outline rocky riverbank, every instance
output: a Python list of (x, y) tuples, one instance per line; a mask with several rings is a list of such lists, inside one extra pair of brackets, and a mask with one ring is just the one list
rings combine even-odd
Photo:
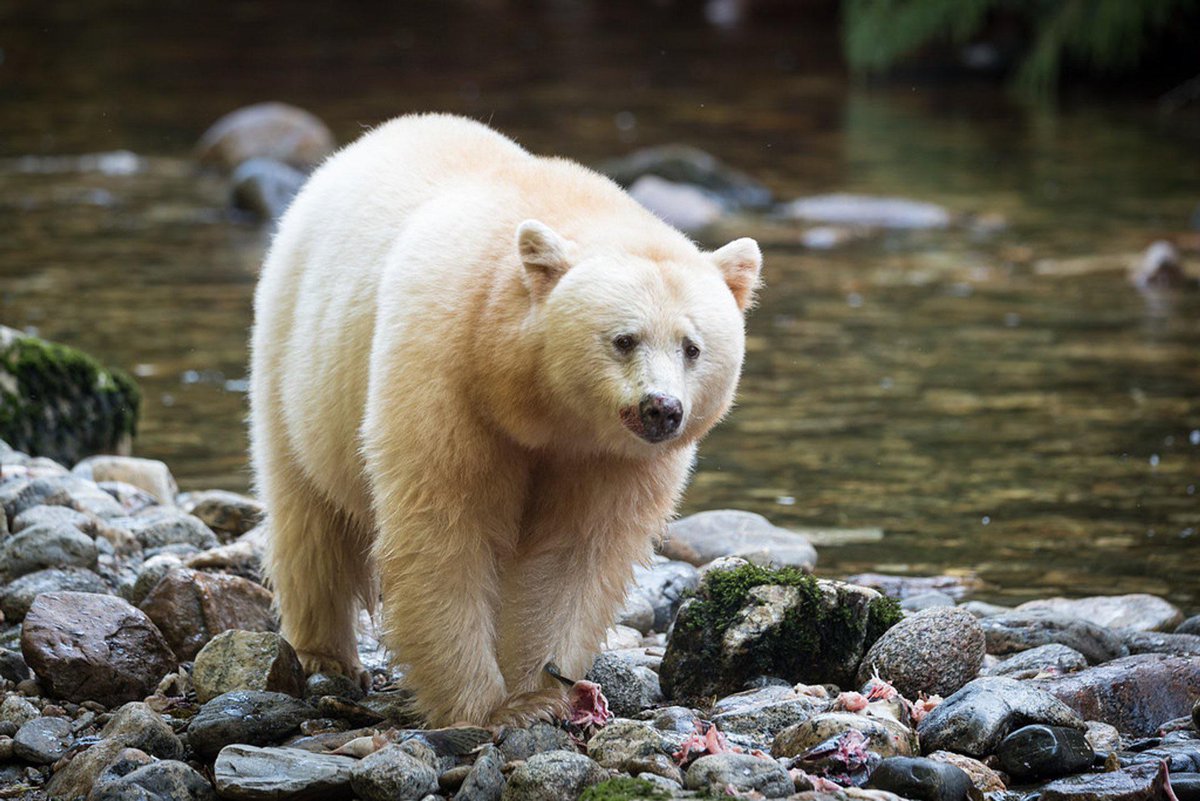
[(402, 680), (365, 625), (359, 650), (374, 679), (369, 694), (339, 676), (304, 676), (291, 646), (277, 634), (269, 590), (261, 584), (262, 508), (254, 499), (226, 492), (179, 493), (166, 464), (127, 457), (93, 457), (68, 468), (0, 445), (0, 688), (0, 798), (179, 799), (463, 799), (467, 801), (605, 801), (727, 795), (757, 798), (1013, 801), (1038, 795), (1045, 801), (1185, 801), (1200, 798), (1200, 620), (1153, 596), (1047, 600), (1009, 609), (963, 599), (965, 586), (951, 578), (915, 579), (868, 575), (837, 582), (810, 576), (818, 554), (805, 538), (743, 511), (707, 512), (677, 521), (654, 564), (639, 571), (621, 620), (586, 678), (601, 685), (609, 706), (571, 723), (539, 723), (524, 729), (425, 729), (408, 712)]

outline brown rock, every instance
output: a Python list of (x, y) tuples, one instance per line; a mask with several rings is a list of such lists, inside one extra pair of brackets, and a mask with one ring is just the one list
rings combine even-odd
[(267, 102), (244, 107), (222, 117), (203, 134), (197, 146), (197, 158), (204, 164), (230, 170), (250, 158), (259, 157), (271, 158), (305, 170), (312, 169), (334, 150), (335, 142), (332, 134), (322, 121), (310, 113), (299, 108), (278, 102)]
[(1123, 733), (1138, 736), (1151, 736), (1165, 721), (1189, 715), (1194, 701), (1200, 694), (1200, 659), (1154, 654), (1140, 654), (1119, 659), (1072, 674), (1030, 681), (1030, 685), (1046, 690), (1088, 719), (1111, 724)]
[(272, 594), (260, 585), (236, 576), (203, 573), (184, 568), (178, 568), (168, 573), (145, 598), (140, 607), (161, 629), (169, 645), (181, 661), (194, 658), (201, 648), (219, 633), (233, 629), (249, 631), (273, 631), (278, 627), (271, 607)]
[(927, 755), (930, 759), (952, 765), (964, 771), (971, 779), (976, 788), (982, 792), (987, 793), (1007, 790), (1006, 786), (998, 773), (980, 761), (971, 757), (947, 751), (941, 750)]
[(25, 619), (21, 641), (25, 661), (33, 669), (42, 685), (51, 696), (77, 702), (93, 700), (109, 706), (142, 698), (152, 693), (160, 679), (175, 667), (175, 660), (162, 634), (146, 614), (119, 597), (75, 592), (43, 593), (35, 599)]
[(213, 490), (204, 492), (190, 493), (185, 500), (181, 500), (181, 507), (187, 512), (197, 517), (226, 540), (242, 535), (259, 525), (265, 517), (265, 506), (254, 498), (227, 491)]

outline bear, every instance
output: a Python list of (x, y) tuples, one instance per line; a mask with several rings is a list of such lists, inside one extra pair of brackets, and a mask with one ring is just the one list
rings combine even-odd
[(550, 674), (582, 678), (621, 608), (636, 564), (648, 561), (678, 503), (701, 439), (732, 405), (744, 357), (744, 316), (760, 284), (761, 251), (750, 237), (707, 252), (651, 214), (605, 177), (569, 160), (537, 156), (483, 124), (451, 115), (408, 115), (384, 123), (330, 157), (312, 174), (282, 218), (265, 258), (255, 295), (250, 378), (251, 461), (256, 489), (267, 508), (268, 543), (264, 571), (275, 594), (282, 630), (308, 672), (334, 672), (364, 680), (356, 648), (356, 622), (362, 609), (380, 612), (381, 638), (413, 692), (415, 710), (432, 726), (521, 724), (565, 711), (565, 688)]

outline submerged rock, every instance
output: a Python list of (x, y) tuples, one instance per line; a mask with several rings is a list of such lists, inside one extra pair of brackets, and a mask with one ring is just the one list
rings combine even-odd
[(776, 567), (791, 566), (811, 571), (818, 559), (815, 549), (804, 535), (776, 527), (759, 514), (737, 510), (712, 510), (691, 515), (673, 522), (668, 527), (667, 534), (660, 551), (669, 558), (701, 566), (725, 556), (737, 556), (759, 565)]
[(978, 674), (984, 658), (985, 640), (982, 627), (970, 613), (953, 607), (932, 607), (906, 617), (886, 632), (873, 644), (864, 657), (858, 673), (858, 684), (865, 684), (875, 672), (894, 686), (906, 698), (915, 699), (921, 694), (946, 696), (956, 691)]
[(749, 176), (726, 165), (710, 154), (690, 146), (674, 144), (641, 149), (621, 158), (608, 161), (600, 166), (599, 170), (627, 189), (644, 176), (652, 176), (672, 182), (692, 185), (708, 191), (732, 207), (764, 208), (772, 202), (771, 190)]
[(307, 179), (306, 173), (275, 159), (255, 157), (238, 164), (232, 175), (231, 203), (234, 208), (250, 213), (259, 219), (268, 221), (280, 219)]
[(840, 193), (802, 198), (783, 205), (780, 211), (787, 217), (817, 223), (851, 225), (876, 228), (907, 229), (947, 228), (952, 222), (951, 214), (944, 208), (931, 203), (902, 198), (870, 196)]
[(311, 170), (335, 149), (335, 141), (327, 126), (311, 113), (290, 105), (276, 102), (266, 102), (243, 107), (222, 117), (203, 134), (197, 146), (197, 157), (202, 164), (230, 170), (249, 159), (259, 157), (274, 159), (303, 170)]
[(351, 771), (359, 762), (350, 757), (327, 754), (315, 754), (290, 748), (264, 748), (235, 744), (224, 747), (220, 752), (213, 767), (213, 774), (217, 790), (221, 797), (243, 801), (273, 801), (285, 798), (297, 801), (322, 801), (351, 796)]
[(646, 175), (636, 180), (628, 189), (629, 195), (644, 207), (667, 224), (686, 232), (698, 231), (716, 222), (724, 213), (724, 206), (720, 201), (702, 188), (689, 184), (672, 182), (653, 175)]

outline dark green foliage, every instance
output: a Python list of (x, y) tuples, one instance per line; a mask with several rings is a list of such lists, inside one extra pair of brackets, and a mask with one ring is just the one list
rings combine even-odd
[(586, 788), (579, 801), (668, 801), (671, 797), (670, 793), (646, 780), (629, 777), (620, 777), (604, 781)]
[(844, 35), (847, 58), (856, 71), (876, 71), (888, 68), (928, 43), (964, 44), (983, 30), (993, 12), (1019, 19), (1029, 34), (1029, 45), (1013, 76), (1014, 85), (1026, 94), (1046, 94), (1054, 90), (1063, 66), (1067, 60), (1096, 72), (1116, 72), (1134, 67), (1157, 33), (1166, 27), (1175, 13), (1198, 8), (1200, 0), (844, 0)]

